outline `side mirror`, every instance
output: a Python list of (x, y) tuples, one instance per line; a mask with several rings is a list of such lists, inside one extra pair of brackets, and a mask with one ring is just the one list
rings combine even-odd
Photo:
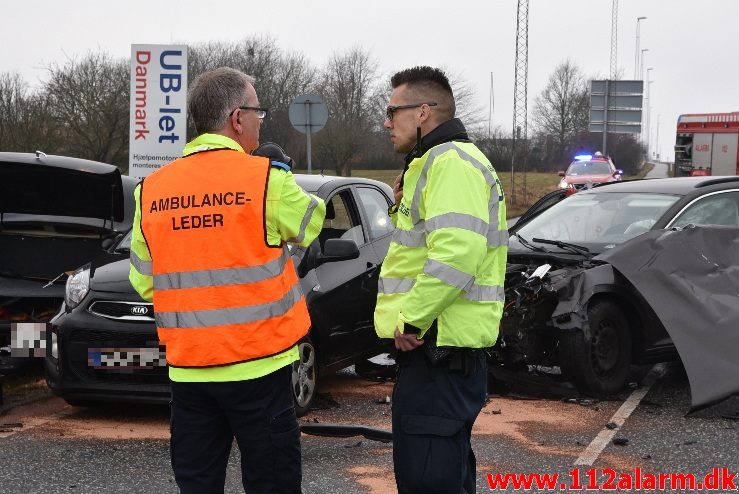
[(619, 169), (617, 169), (614, 173), (614, 177), (617, 176), (622, 175), (624, 174), (623, 170)]
[(324, 263), (355, 259), (359, 257), (359, 251), (357, 245), (353, 240), (345, 239), (327, 239), (323, 248), (323, 252), (318, 255), (315, 262), (316, 267)]
[(565, 172), (563, 171), (559, 171), (558, 174), (558, 176), (563, 177), (565, 176)]

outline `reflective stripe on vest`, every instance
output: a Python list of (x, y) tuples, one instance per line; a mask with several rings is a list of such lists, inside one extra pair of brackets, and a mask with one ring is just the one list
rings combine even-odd
[[(481, 302), (501, 302), (505, 300), (504, 287), (495, 285), (479, 285), (473, 282), (461, 297), (465, 299)], [(378, 282), (378, 292), (386, 295), (390, 295), (409, 292), (415, 284), (416, 279), (400, 278), (381, 278)]]
[[(162, 167), (144, 180), (141, 189), (141, 225), (153, 259), (148, 267), (153, 276), (155, 318), (161, 343), (165, 344), (168, 364), (177, 367), (204, 367), (233, 364), (270, 356), (291, 348), (309, 330), (310, 320), (293, 263), (286, 247), (270, 247), (266, 242), (265, 194), (269, 168), (268, 159), (254, 157), (232, 150), (217, 150), (193, 154)], [(132, 256), (135, 269), (146, 269), (148, 263)], [(304, 219), (299, 235), (304, 235), (306, 223)]]
[(139, 258), (139, 257), (132, 249), (130, 252), (130, 262), (139, 273), (143, 275), (152, 276), (152, 265), (151, 261), (145, 261)]
[(154, 276), (154, 290), (182, 289), (212, 286), (220, 286), (238, 284), (252, 283), (275, 277), (282, 273), (289, 258), (289, 253), (286, 247), (283, 247), (283, 253), (279, 258), (262, 265), (237, 268), (227, 268), (160, 274)]

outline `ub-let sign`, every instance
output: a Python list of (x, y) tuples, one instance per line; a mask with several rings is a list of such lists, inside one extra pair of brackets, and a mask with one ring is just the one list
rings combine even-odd
[(180, 157), (186, 140), (187, 47), (183, 45), (131, 45), (130, 115), (129, 175), (135, 178), (142, 178), (164, 165)]

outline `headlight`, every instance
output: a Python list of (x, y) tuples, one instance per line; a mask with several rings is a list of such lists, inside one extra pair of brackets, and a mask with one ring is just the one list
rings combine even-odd
[(74, 272), (67, 280), (65, 294), (65, 303), (70, 308), (76, 307), (85, 297), (89, 290), (89, 265), (86, 265)]

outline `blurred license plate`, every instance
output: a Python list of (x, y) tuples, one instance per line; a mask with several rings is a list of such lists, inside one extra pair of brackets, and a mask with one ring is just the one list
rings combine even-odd
[(166, 361), (165, 350), (158, 348), (88, 348), (88, 367), (111, 370), (120, 369), (150, 369), (166, 366)]

